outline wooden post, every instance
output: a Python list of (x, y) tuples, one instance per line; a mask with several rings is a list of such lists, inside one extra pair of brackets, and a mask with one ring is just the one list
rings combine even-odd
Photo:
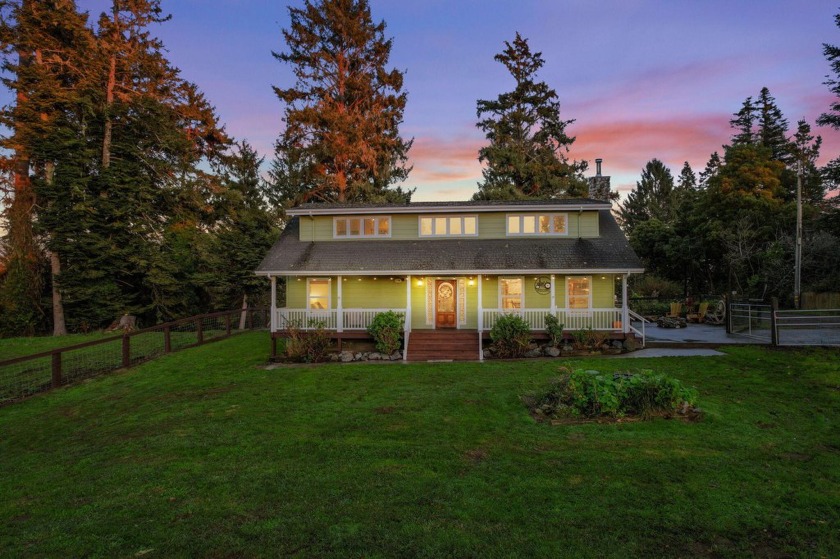
[(231, 319), (230, 314), (226, 314), (225, 317), (226, 332), (226, 336), (229, 337), (231, 334)]
[(127, 369), (130, 365), (130, 337), (128, 333), (124, 333), (122, 339), (122, 367)]
[(61, 386), (62, 382), (62, 370), (61, 372), (62, 358), (60, 350), (52, 353), (52, 365), (51, 369), (52, 373), (52, 387), (57, 388)]
[(169, 326), (165, 326), (163, 330), (164, 334), (164, 352), (169, 353), (172, 351), (171, 346), (171, 330)]
[(272, 360), (276, 359), (277, 355), (277, 339), (272, 333), (271, 340), (271, 358)]
[(339, 275), (337, 277), (337, 299), (336, 314), (336, 331), (339, 333), (343, 332), (344, 323), (343, 314), (343, 276)]
[(777, 297), (771, 297), (771, 313), (770, 317), (771, 339), (771, 343), (774, 347), (779, 345), (779, 334), (777, 321), (778, 301)]
[(623, 274), (622, 277), (622, 332), (626, 335), (629, 331), (629, 310), (628, 287), (628, 274)]
[(270, 320), (270, 332), (275, 332), (279, 328), (276, 322), (277, 310), (277, 304), (276, 300), (277, 296), (276, 283), (276, 276), (270, 276), (271, 285), (271, 289)]
[(196, 322), (196, 331), (197, 341), (198, 345), (203, 344), (204, 340), (203, 332), (202, 319), (197, 317)]

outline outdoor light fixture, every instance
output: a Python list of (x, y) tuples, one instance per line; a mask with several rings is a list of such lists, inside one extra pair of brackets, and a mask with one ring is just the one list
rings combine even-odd
[(418, 288), (419, 286), (423, 286), (423, 280), (418, 278), (417, 283)]
[(470, 279), (469, 278), (468, 284), (469, 286), (473, 286), (474, 284), (474, 280)]

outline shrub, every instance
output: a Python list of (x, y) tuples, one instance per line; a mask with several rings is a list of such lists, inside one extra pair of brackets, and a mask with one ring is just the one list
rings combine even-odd
[(391, 354), (400, 349), (402, 343), (402, 339), (404, 326), (404, 318), (400, 315), (393, 311), (388, 311), (376, 314), (368, 328), (368, 333), (374, 338), (377, 351), (387, 354)]
[(506, 314), (499, 317), (490, 331), (490, 336), (492, 340), (498, 356), (504, 358), (519, 357), (523, 356), (528, 349), (531, 339), (531, 333), (529, 324), (520, 316), (511, 314)]
[(573, 371), (563, 366), (561, 376), (552, 380), (546, 389), (538, 393), (529, 395), (523, 398), (527, 406), (538, 416), (555, 417), (580, 416), (590, 418), (603, 416), (612, 417), (621, 417), (628, 414), (645, 418), (658, 414), (663, 415), (678, 412), (696, 403), (697, 392), (683, 386), (679, 380), (648, 370), (643, 370), (636, 373), (627, 372), (607, 373), (579, 369)]
[(608, 333), (604, 331), (598, 331), (588, 328), (589, 329), (574, 331), (572, 332), (573, 342), (573, 347), (578, 350), (587, 350), (591, 351), (600, 349), (601, 345), (608, 339)]
[(560, 324), (556, 315), (546, 313), (545, 318), (546, 331), (549, 337), (551, 347), (558, 347), (562, 339), (564, 324)]
[(324, 361), (330, 349), (330, 335), (325, 329), (325, 324), (321, 321), (310, 320), (308, 324), (311, 330), (302, 330), (300, 323), (291, 322), (286, 326), (290, 336), (285, 346), (286, 355), (290, 360), (309, 363)]

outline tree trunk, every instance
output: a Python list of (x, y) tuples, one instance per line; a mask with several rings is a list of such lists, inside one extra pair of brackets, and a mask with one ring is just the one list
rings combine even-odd
[(240, 317), (239, 330), (245, 330), (246, 326), (247, 313), (248, 307), (248, 299), (247, 294), (243, 294), (242, 309)]
[[(57, 283), (57, 278), (61, 272), (61, 266), (59, 254), (50, 249), (49, 253), (51, 269), (52, 300), (53, 320), (53, 336), (61, 336), (67, 334), (62, 296)], [(53, 184), (55, 172), (55, 163), (50, 161), (45, 164), (45, 182), (49, 185)]]
[(57, 284), (57, 278), (61, 272), (61, 267), (59, 255), (51, 250), (50, 255), (52, 286), (52, 298), (53, 320), (54, 327), (53, 336), (59, 336), (66, 335), (67, 331), (66, 327), (62, 296)]
[(110, 58), (109, 73), (106, 88), (106, 97), (105, 116), (102, 151), (102, 168), (107, 169), (110, 165), (112, 130), (112, 122), (110, 113), (114, 98), (114, 91), (116, 83), (116, 55), (112, 54)]

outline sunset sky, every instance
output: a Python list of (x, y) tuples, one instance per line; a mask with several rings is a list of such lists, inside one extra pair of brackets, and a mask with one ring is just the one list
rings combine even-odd
[[(778, 1), (720, 0), (716, 1), (466, 0), (371, 0), (373, 19), (387, 21), (387, 35), (394, 40), (391, 65), (406, 72), (406, 88), (409, 95), (402, 135), (416, 140), (410, 154), (414, 169), (405, 185), (418, 188), (414, 200), (458, 200), (470, 197), (482, 175), (476, 152), (486, 141), (476, 126), (476, 99), (489, 99), (513, 88), (513, 80), (493, 57), (518, 30), (547, 61), (539, 77), (558, 92), (563, 118), (577, 120), (568, 131), (577, 137), (569, 157), (589, 161), (594, 172), (594, 157), (604, 158), (604, 173), (612, 176), (613, 187), (624, 193), (631, 189), (648, 159), (661, 158), (676, 176), (687, 159), (697, 173), (730, 136), (728, 121), (747, 96), (754, 96), (767, 85), (793, 128), (801, 117), (812, 123), (833, 98), (822, 82), (830, 69), (822, 54), (822, 42), (840, 44), (840, 32), (832, 19), (840, 4), (836, 0)], [(284, 50), (280, 29), (289, 25), (287, 2), (272, 0), (171, 0), (162, 2), (173, 18), (155, 30), (170, 50), (170, 60), (206, 93), (234, 138), (246, 139), (270, 160), (274, 141), (282, 128), (282, 108), (270, 86), (290, 86), (291, 72), (272, 57), (271, 52)], [(840, 131), (814, 129), (824, 138), (822, 163), (840, 154)], [(94, 17), (109, 4), (108, 0), (79, 0), (79, 5)]]

